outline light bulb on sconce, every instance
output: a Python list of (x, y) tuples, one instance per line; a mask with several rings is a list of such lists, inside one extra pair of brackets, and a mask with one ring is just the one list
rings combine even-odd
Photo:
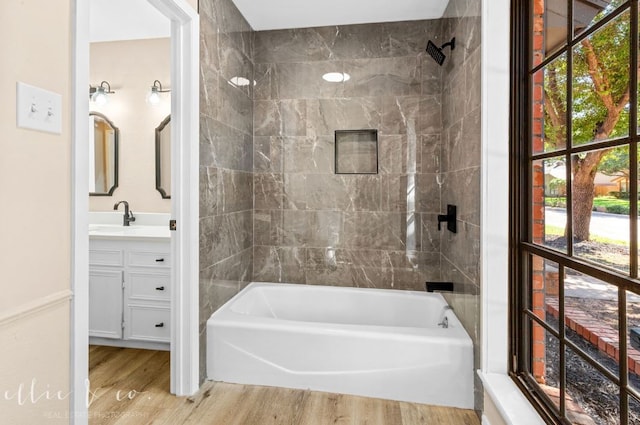
[(154, 80), (151, 90), (148, 94), (146, 100), (149, 104), (154, 106), (159, 104), (161, 100), (160, 93), (166, 93), (172, 91), (169, 89), (163, 89), (161, 84), (159, 80)]
[(108, 102), (108, 98), (107, 94), (114, 94), (115, 92), (111, 90), (110, 84), (106, 81), (102, 81), (99, 86), (95, 87), (90, 86), (89, 90), (90, 100), (98, 105), (104, 105)]

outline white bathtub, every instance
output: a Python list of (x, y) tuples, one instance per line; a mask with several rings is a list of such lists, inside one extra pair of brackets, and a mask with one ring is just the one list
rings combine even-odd
[[(406, 291), (263, 283), (252, 283), (211, 316), (207, 323), (207, 373), (209, 379), (224, 382), (305, 389), (473, 409), (473, 353), (471, 340), (441, 295)], [(448, 322), (448, 329), (438, 326), (445, 316)]]

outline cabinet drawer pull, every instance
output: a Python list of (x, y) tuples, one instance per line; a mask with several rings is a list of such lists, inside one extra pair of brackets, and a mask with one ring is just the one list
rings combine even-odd
[(164, 291), (165, 289), (165, 287), (163, 286), (158, 287), (154, 288), (158, 291)]
[(160, 328), (164, 327), (164, 323), (162, 322), (155, 325), (156, 328)]
[(160, 258), (158, 259), (154, 260), (157, 262), (163, 262), (165, 261), (164, 258)]

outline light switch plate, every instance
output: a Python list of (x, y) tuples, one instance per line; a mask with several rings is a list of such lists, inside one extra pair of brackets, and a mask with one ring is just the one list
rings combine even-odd
[(57, 93), (49, 91), (17, 81), (16, 90), (17, 108), (16, 112), (17, 120), (17, 126), (21, 128), (32, 129), (57, 134), (61, 134), (62, 126), (62, 96)]

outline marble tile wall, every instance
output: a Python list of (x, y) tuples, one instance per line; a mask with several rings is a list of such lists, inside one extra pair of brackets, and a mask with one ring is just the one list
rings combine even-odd
[(201, 28), (200, 47), (200, 224), (200, 353), (201, 379), (205, 378), (206, 330), (206, 321), (215, 310), (234, 295), (251, 280), (253, 257), (253, 96), (251, 85), (233, 85), (234, 77), (241, 77), (252, 82), (254, 69), (252, 58), (252, 29), (230, 0), (200, 0), (199, 9)]
[[(475, 368), (480, 368), (480, 295), (481, 287), (480, 272), (481, 142), (481, 77), (480, 72), (481, 48), (481, 0), (451, 0), (443, 20), (443, 30), (444, 42), (456, 37), (456, 47), (454, 51), (446, 50), (447, 58), (443, 66), (442, 118), (443, 122), (442, 145), (442, 209), (448, 204), (457, 205), (458, 217), (458, 234), (444, 232), (441, 239), (441, 271), (443, 280), (454, 282), (455, 292), (447, 297), (474, 342)], [(476, 378), (476, 410), (482, 411), (482, 389), (480, 381)]]
[[(442, 70), (424, 51), (428, 38), (435, 39), (443, 32), (440, 20), (255, 32), (254, 37), (255, 85), (254, 94), (254, 256), (253, 279), (257, 281), (424, 290), (424, 281), (440, 278), (440, 235), (437, 230), (436, 216), (441, 208), (438, 174), (441, 170), (442, 132)], [(334, 131), (377, 128), (379, 140), (379, 174), (334, 174)], [(321, 77), (329, 72), (348, 73), (351, 79), (340, 83), (328, 83)]]

